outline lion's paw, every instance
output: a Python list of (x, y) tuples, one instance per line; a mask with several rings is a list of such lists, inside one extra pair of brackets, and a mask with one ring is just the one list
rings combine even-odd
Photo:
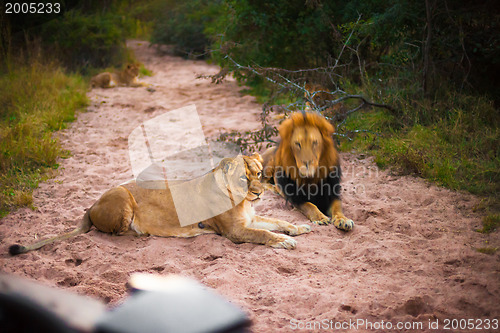
[(283, 240), (279, 242), (272, 245), (270, 246), (276, 248), (291, 249), (295, 249), (297, 244), (297, 242), (292, 238), (288, 236), (283, 235)]
[(330, 223), (331, 222), (329, 218), (326, 216), (316, 219), (315, 219), (310, 222), (320, 225), (326, 225)]
[(298, 235), (311, 232), (311, 230), (312, 230), (310, 225), (304, 224), (302, 225), (297, 226), (298, 230), (297, 235)]
[(309, 225), (305, 224), (297, 226), (290, 226), (289, 230), (286, 231), (287, 234), (292, 236), (296, 236), (302, 234), (311, 232), (311, 228)]
[(342, 230), (348, 231), (352, 230), (354, 226), (354, 222), (350, 219), (349, 219), (344, 216), (341, 216), (337, 217), (333, 217), (332, 220), (335, 227)]

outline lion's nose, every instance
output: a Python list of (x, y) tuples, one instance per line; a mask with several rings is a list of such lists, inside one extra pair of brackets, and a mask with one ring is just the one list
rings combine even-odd
[(304, 176), (309, 177), (313, 176), (313, 175), (315, 171), (313, 165), (315, 164), (311, 161), (304, 161), (302, 165), (299, 168), (299, 173)]
[(309, 160), (307, 161), (303, 161), (303, 167), (305, 167), (307, 169), (311, 168), (313, 164), (313, 161)]

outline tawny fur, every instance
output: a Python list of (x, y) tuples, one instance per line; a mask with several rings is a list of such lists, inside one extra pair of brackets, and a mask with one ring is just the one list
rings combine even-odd
[(111, 88), (120, 86), (141, 87), (146, 86), (146, 84), (138, 81), (139, 69), (139, 64), (128, 64), (125, 69), (117, 73), (105, 72), (99, 74), (91, 78), (90, 84), (92, 88)]
[(306, 107), (308, 111), (315, 110), (321, 110), (322, 113), (326, 115), (333, 116), (344, 113), (344, 108), (342, 103), (340, 102), (333, 104), (331, 103), (335, 98), (333, 93), (323, 86), (319, 84), (310, 83), (306, 83), (304, 88), (308, 91), (303, 93), (306, 100)]
[[(279, 129), (280, 141), (278, 146), (268, 149), (263, 155), (264, 167), (263, 176), (265, 183), (278, 184), (277, 177), (279, 173), (284, 174), (299, 186), (306, 184), (318, 184), (333, 172), (340, 172), (339, 157), (332, 138), (335, 129), (321, 114), (310, 112), (298, 112), (293, 114), (280, 125)], [(354, 224), (352, 220), (345, 217), (342, 211), (340, 199), (336, 197), (330, 204), (327, 214), (323, 213), (312, 202), (305, 202), (297, 207), (310, 221), (320, 224), (333, 223), (338, 229), (351, 230)], [(288, 200), (292, 197), (286, 194), (279, 187), (271, 186), (274, 190)]]
[[(277, 248), (292, 249), (296, 247), (296, 241), (287, 235), (295, 236), (304, 233), (310, 232), (310, 226), (306, 225), (297, 226), (281, 220), (256, 216), (252, 203), (261, 198), (264, 189), (260, 179), (262, 168), (262, 158), (258, 153), (249, 157), (245, 156), (233, 159), (227, 158), (222, 160), (218, 167), (205, 177), (200, 178), (196, 184), (198, 189), (203, 189), (203, 201), (195, 204), (209, 207), (216, 206), (220, 200), (226, 200), (240, 196), (243, 200), (229, 210), (207, 220), (182, 227), (179, 222), (173, 200), (169, 188), (151, 190), (140, 186), (134, 181), (111, 189), (103, 194), (99, 200), (87, 211), (78, 227), (71, 232), (38, 242), (29, 246), (13, 245), (9, 250), (12, 255), (23, 253), (40, 248), (45, 245), (90, 231), (92, 224), (100, 231), (120, 235), (132, 234), (141, 235), (151, 235), (167, 237), (191, 237), (208, 233), (217, 233), (236, 243), (246, 242), (266, 245)], [(243, 169), (236, 167), (238, 163), (244, 163), (245, 175), (233, 174)], [(226, 184), (223, 180), (217, 178), (217, 171), (222, 171), (225, 180), (230, 179), (230, 184)], [(234, 179), (246, 179), (247, 185), (243, 186), (238, 182), (234, 183)], [(282, 231), (288, 235), (274, 233), (270, 230)], [(191, 197), (191, 193), (184, 193), (187, 198)], [(193, 196), (199, 193), (192, 193)]]

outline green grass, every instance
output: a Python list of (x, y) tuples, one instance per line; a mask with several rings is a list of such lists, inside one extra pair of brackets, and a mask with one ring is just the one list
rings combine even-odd
[(492, 255), (499, 249), (497, 248), (488, 247), (484, 247), (482, 248), (477, 248), (476, 250), (481, 253), (485, 254)]
[(430, 180), (439, 185), (456, 190), (464, 190), (485, 198), (486, 206), (482, 208), (481, 212), (488, 215), (482, 232), (491, 232), (498, 224), (499, 215), (495, 213), (500, 205), (499, 195), (500, 191), (500, 162), (498, 150), (500, 144), (499, 139), (500, 130), (486, 125), (474, 132), (463, 131), (457, 134), (453, 134), (458, 129), (449, 123), (443, 122), (437, 125), (422, 126), (416, 125), (398, 130), (383, 126), (392, 122), (382, 111), (373, 111), (368, 113), (356, 115), (347, 125), (351, 128), (365, 128), (380, 132), (383, 135), (377, 136), (372, 134), (358, 135), (352, 142), (342, 141), (341, 150), (354, 150), (371, 154), (375, 156), (375, 161), (381, 168), (390, 168), (397, 173), (416, 175)]
[(491, 209), (498, 210), (500, 191), (500, 114), (491, 101), (483, 97), (447, 92), (433, 103), (426, 99), (415, 97), (410, 99), (408, 91), (398, 92), (387, 90), (383, 102), (393, 106), (397, 109), (394, 113), (381, 109), (355, 113), (349, 118), (346, 124), (348, 130), (367, 129), (381, 134), (375, 135), (370, 133), (357, 135), (352, 142), (343, 140), (341, 146), (341, 150), (353, 150), (373, 154), (376, 162), (380, 167), (392, 169), (401, 174), (414, 174), (430, 180), (438, 184), (454, 190), (463, 190), (489, 199)]
[(153, 72), (145, 67), (143, 64), (141, 64), (139, 70), (140, 77), (141, 76), (152, 76), (153, 74)]
[[(347, 81), (342, 83), (344, 90), (354, 94), (360, 94), (375, 102), (390, 105), (396, 110), (392, 111), (382, 108), (368, 108), (351, 114), (343, 125), (336, 130), (341, 134), (346, 135), (354, 130), (369, 131), (350, 135), (351, 141), (342, 136), (338, 137), (341, 151), (356, 151), (373, 155), (379, 167), (390, 168), (396, 173), (420, 176), (442, 186), (455, 190), (464, 190), (484, 198), (481, 214), (495, 217), (497, 222), (500, 206), (500, 113), (494, 106), (492, 101), (486, 97), (457, 92), (450, 86), (445, 87), (433, 96), (423, 97), (418, 84), (406, 79), (398, 82), (397, 78), (391, 78), (381, 84), (373, 83), (366, 77), (361, 87)], [(260, 103), (269, 102), (270, 90), (262, 81), (250, 85), (243, 93), (254, 95)], [(287, 104), (294, 99), (289, 96), (280, 97), (283, 101), (273, 100), (272, 104)], [(355, 100), (348, 100), (345, 104), (346, 109), (352, 109), (360, 103)], [(303, 96), (294, 96), (299, 99)]]
[(40, 181), (50, 176), (58, 166), (58, 158), (68, 156), (68, 152), (62, 150), (57, 139), (53, 137), (52, 132), (65, 128), (66, 123), (75, 120), (75, 111), (87, 105), (87, 100), (86, 96), (87, 84), (80, 75), (67, 75), (58, 67), (35, 62), (28, 66), (15, 66), (0, 75), (0, 216), (6, 215), (9, 211), (19, 207), (32, 205), (31, 191), (37, 187)]
[(477, 230), (478, 232), (485, 233), (489, 233), (493, 232), (499, 228), (500, 224), (500, 214), (491, 214), (484, 217), (482, 222), (483, 226), (482, 228)]

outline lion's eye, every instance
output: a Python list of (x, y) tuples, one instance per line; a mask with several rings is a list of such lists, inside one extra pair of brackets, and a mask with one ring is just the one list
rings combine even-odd
[(261, 178), (262, 172), (258, 172), (257, 175), (258, 178)]
[(245, 176), (241, 176), (240, 179), (241, 182), (247, 182), (248, 180), (249, 179)]
[(315, 139), (312, 143), (312, 144), (314, 147), (318, 145), (318, 141), (316, 140)]
[(302, 148), (301, 147), (301, 146), (300, 142), (296, 142), (295, 144), (298, 149)]

